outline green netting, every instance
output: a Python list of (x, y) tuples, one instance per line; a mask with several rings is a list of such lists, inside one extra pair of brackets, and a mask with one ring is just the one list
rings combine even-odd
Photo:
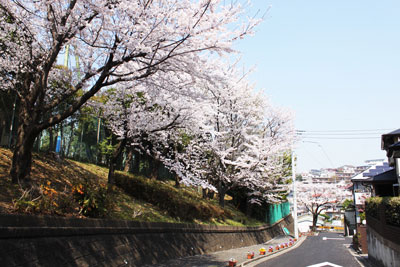
[(269, 204), (268, 207), (266, 217), (266, 221), (268, 224), (272, 224), (285, 217), (290, 214), (290, 206), (289, 202), (283, 202), (285, 203), (275, 204)]

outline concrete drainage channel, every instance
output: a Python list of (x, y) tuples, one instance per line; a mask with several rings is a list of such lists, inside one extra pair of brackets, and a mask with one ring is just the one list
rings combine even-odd
[[(244, 266), (249, 267), (256, 266), (254, 265), (259, 264), (262, 262), (288, 252), (296, 248), (302, 244), (306, 238), (305, 236), (301, 238), (291, 246), (290, 247), (280, 248), (279, 250), (275, 250), (272, 252), (268, 252), (264, 255), (261, 255), (255, 258), (247, 260), (240, 264), (235, 266), (239, 266), (244, 267)], [(269, 244), (267, 242), (265, 245)]]

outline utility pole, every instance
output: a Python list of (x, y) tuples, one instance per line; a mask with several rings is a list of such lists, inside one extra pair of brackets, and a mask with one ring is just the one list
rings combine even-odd
[(295, 162), (295, 158), (294, 149), (292, 152), (292, 171), (293, 189), (293, 208), (294, 226), (294, 234), (296, 239), (298, 239), (299, 235), (298, 232), (298, 228), (297, 209), (297, 200), (296, 181)]

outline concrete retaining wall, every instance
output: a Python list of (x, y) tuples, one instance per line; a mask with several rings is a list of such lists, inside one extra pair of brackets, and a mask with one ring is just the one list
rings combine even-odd
[(400, 246), (386, 239), (385, 239), (372, 229), (370, 227), (367, 231), (368, 245), (368, 256), (371, 261), (375, 263), (376, 266), (395, 267), (400, 266)]
[(400, 266), (400, 239), (397, 238), (400, 234), (400, 228), (386, 224), (387, 223), (383, 221), (367, 215), (367, 229), (368, 251), (368, 255), (369, 259), (375, 263), (375, 266), (396, 267)]
[(0, 215), (0, 257), (2, 266), (142, 266), (160, 263), (170, 259), (212, 252), (262, 243), (282, 233), (282, 226), (286, 227), (293, 233), (293, 221), (290, 215), (271, 226), (246, 228), (240, 227), (225, 227), (184, 224), (152, 223), (144, 223), (128, 221), (118, 221), (91, 219), (73, 219), (50, 217), (15, 215)]

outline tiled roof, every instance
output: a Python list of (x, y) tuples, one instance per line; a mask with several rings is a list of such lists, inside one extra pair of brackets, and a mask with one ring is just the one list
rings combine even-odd
[(393, 169), (393, 168), (389, 166), (388, 162), (384, 162), (381, 164), (376, 166), (369, 169), (365, 172), (363, 173), (363, 177), (372, 177), (381, 174), (385, 172)]

